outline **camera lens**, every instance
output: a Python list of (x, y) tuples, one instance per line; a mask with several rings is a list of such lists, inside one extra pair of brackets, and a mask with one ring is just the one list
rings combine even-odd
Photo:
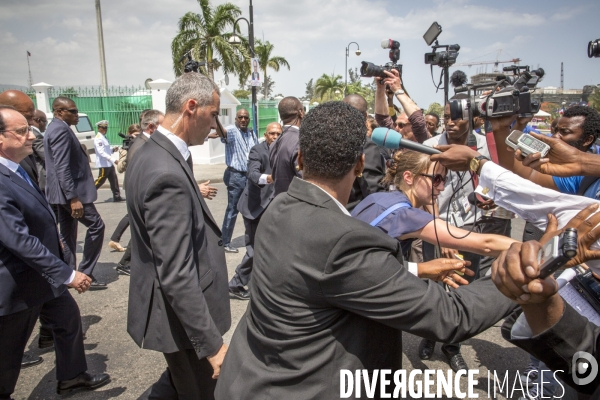
[(363, 61), (361, 66), (360, 72), (362, 77), (377, 77), (384, 78), (386, 77), (384, 73), (383, 74), (384, 68), (382, 67), (374, 64), (370, 62), (367, 62)]
[(590, 41), (588, 45), (588, 57), (591, 58), (596, 58), (600, 57), (600, 39), (598, 39), (594, 41)]

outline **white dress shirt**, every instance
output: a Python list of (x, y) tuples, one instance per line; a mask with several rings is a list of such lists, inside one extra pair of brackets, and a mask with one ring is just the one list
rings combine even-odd
[[(4, 165), (6, 167), (16, 175), (20, 177), (19, 178), (23, 179), (20, 174), (17, 173), (17, 169), (20, 165), (11, 160), (4, 158), (0, 156), (0, 164)], [(70, 284), (73, 280), (75, 276), (75, 271), (73, 271), (68, 279), (63, 283), (66, 285)]]
[(160, 124), (157, 129), (157, 130), (167, 137), (175, 146), (181, 154), (186, 162), (191, 154), (187, 145), (183, 140), (165, 128)]
[(108, 140), (107, 140), (105, 135), (98, 133), (94, 139), (94, 143), (96, 158), (95, 164), (97, 168), (107, 168), (115, 166), (111, 159), (112, 153), (112, 149)]

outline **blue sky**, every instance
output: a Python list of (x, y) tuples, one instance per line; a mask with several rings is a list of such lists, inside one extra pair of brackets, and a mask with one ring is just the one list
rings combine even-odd
[[(565, 62), (565, 88), (580, 88), (587, 84), (600, 84), (600, 59), (587, 59), (587, 42), (600, 37), (598, 18), (600, 7), (597, 1), (518, 1), (490, 2), (462, 0), (439, 1), (297, 0), (253, 0), (256, 36), (271, 41), (275, 46), (274, 54), (286, 57), (292, 69), (273, 74), (276, 94), (303, 96), (307, 81), (324, 73), (344, 74), (345, 48), (350, 41), (358, 42), (362, 51), (361, 57), (354, 56), (352, 46), (348, 67), (359, 67), (362, 60), (383, 63), (387, 62), (387, 51), (380, 48), (381, 39), (392, 38), (401, 42), (401, 61), (404, 66), (404, 79), (408, 90), (418, 104), (425, 108), (433, 101), (441, 102), (444, 94), (435, 91), (429, 67), (423, 63), (423, 54), (431, 50), (421, 37), (432, 22), (437, 21), (444, 29), (439, 38), (441, 44), (461, 44), (458, 62), (495, 60), (497, 51), (502, 48), (501, 59), (522, 58), (522, 65), (541, 66), (547, 72), (541, 86), (560, 86), (560, 62)], [(94, 0), (3, 0), (0, 5), (0, 84), (27, 85), (26, 49), (32, 53), (31, 64), (34, 83), (42, 81), (58, 86), (99, 85), (100, 79)], [(171, 0), (164, 2), (145, 0), (102, 0), (108, 80), (111, 85), (141, 85), (146, 78), (173, 80), (169, 43), (176, 32), (177, 21), (185, 12), (199, 10), (196, 0)], [(244, 16), (248, 17), (248, 0), (233, 0), (242, 10)], [(477, 67), (450, 68), (460, 69), (472, 76)], [(231, 77), (231, 89), (237, 89), (237, 79)], [(434, 66), (434, 79), (438, 81), (440, 69)]]

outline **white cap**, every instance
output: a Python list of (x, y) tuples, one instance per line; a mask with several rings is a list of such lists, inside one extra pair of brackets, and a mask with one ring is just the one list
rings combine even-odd
[(103, 120), (96, 123), (96, 125), (97, 127), (102, 125), (103, 126), (108, 126), (109, 124), (109, 122), (107, 120)]

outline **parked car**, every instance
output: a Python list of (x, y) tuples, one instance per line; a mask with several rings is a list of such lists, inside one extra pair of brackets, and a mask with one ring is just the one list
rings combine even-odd
[[(93, 128), (87, 114), (79, 113), (79, 120), (77, 125), (71, 125), (71, 128), (80, 142), (85, 148), (88, 154), (95, 154), (94, 144), (94, 140), (96, 133)], [(53, 118), (53, 113), (45, 113), (49, 124)]]

